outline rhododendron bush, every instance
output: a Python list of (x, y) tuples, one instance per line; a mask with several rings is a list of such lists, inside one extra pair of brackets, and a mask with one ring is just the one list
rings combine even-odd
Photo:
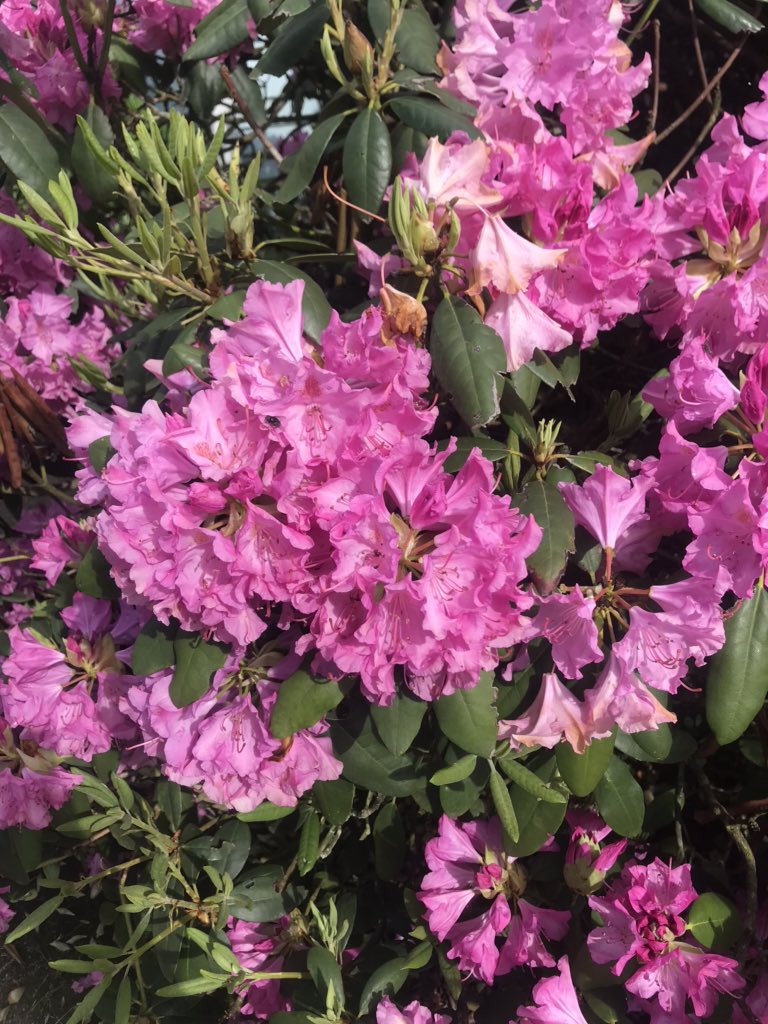
[[(729, 0), (687, 4), (500, 0), (4, 0), (0, 5), (0, 621), (0, 924), (11, 969), (0, 974), (0, 1021), (132, 1024), (256, 1020), (280, 1024), (765, 1024), (768, 1020), (768, 716), (768, 75), (757, 14)], [(63, 993), (55, 1015), (29, 1002), (40, 987)], [(33, 954), (49, 963), (48, 976), (28, 969)]]

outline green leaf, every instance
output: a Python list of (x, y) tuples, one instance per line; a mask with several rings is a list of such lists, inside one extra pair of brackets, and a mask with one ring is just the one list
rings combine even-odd
[(462, 757), (451, 765), (435, 772), (430, 778), (430, 783), (437, 786), (447, 785), (462, 781), (470, 776), (475, 769), (477, 762), (477, 756), (473, 754), (467, 754)]
[(663, 721), (657, 729), (640, 732), (629, 735), (620, 731), (616, 735), (616, 747), (624, 754), (642, 762), (649, 760), (656, 763), (661, 763), (665, 762), (672, 748), (673, 742), (673, 734), (669, 723)]
[(303, 824), (300, 835), (297, 857), (297, 866), (300, 877), (306, 875), (314, 867), (319, 853), (320, 831), (320, 818), (316, 812), (310, 811)]
[(43, 923), (60, 907), (64, 900), (64, 893), (58, 893), (43, 903), (28, 914), (21, 923), (6, 935), (5, 943), (10, 944), (27, 934), (35, 930)]
[(534, 553), (528, 557), (527, 562), (530, 573), (541, 593), (550, 593), (556, 584), (565, 568), (568, 554), (575, 550), (575, 525), (573, 515), (555, 484), (548, 480), (534, 480), (527, 485), (516, 502), (520, 511), (533, 516), (543, 532), (542, 540)]
[(499, 397), (504, 384), (500, 374), (506, 369), (506, 357), (501, 340), (496, 332), (484, 325), (475, 307), (454, 297), (442, 299), (433, 318), (430, 337), (430, 347), (433, 369), (438, 380), (449, 396), (454, 406), (467, 424), (473, 428), (485, 425), (499, 413)]
[[(508, 456), (509, 452), (508, 446), (502, 442), (482, 436), (456, 437), (456, 450), (444, 461), (444, 468), (447, 472), (454, 473), (461, 469), (466, 462), (473, 449), (477, 449), (487, 459), (492, 462), (499, 462)], [(446, 443), (441, 442), (439, 446), (442, 451), (446, 447)]]
[(343, 774), (350, 781), (368, 790), (395, 797), (409, 796), (425, 787), (426, 781), (424, 777), (417, 774), (410, 759), (392, 754), (375, 734), (370, 714), (359, 712), (342, 721), (336, 721), (331, 727), (331, 735), (334, 753), (342, 761), (344, 768)]
[(119, 595), (115, 584), (111, 576), (109, 564), (94, 541), (79, 563), (75, 577), (76, 589), (91, 597), (110, 600), (116, 599)]
[(354, 796), (354, 785), (342, 778), (334, 780), (316, 782), (312, 790), (313, 797), (319, 809), (330, 825), (342, 825), (349, 818), (352, 808)]
[(280, 263), (266, 260), (254, 260), (249, 267), (258, 277), (273, 283), (285, 284), (297, 280), (304, 281), (304, 289), (302, 298), (303, 328), (305, 334), (314, 341), (319, 341), (331, 318), (331, 308), (322, 289), (309, 275), (295, 267)]
[(470, 117), (443, 106), (439, 101), (422, 97), (403, 97), (389, 101), (388, 107), (400, 121), (429, 137), (437, 136), (442, 143), (455, 131), (462, 131), (474, 139), (481, 136)]
[(605, 738), (591, 741), (582, 754), (577, 754), (567, 742), (560, 743), (556, 749), (557, 766), (568, 788), (576, 797), (585, 797), (592, 793), (608, 767), (612, 757), (615, 737), (613, 735)]
[(307, 967), (317, 990), (323, 1000), (335, 1013), (336, 1017), (340, 1016), (345, 1004), (342, 976), (340, 967), (333, 955), (325, 948), (315, 946), (310, 951), (307, 957)]
[(282, 166), (288, 173), (275, 195), (275, 201), (279, 203), (288, 203), (295, 199), (309, 184), (331, 139), (345, 118), (346, 114), (342, 113), (330, 117), (320, 122), (298, 151), (285, 161)]
[(126, 973), (121, 981), (116, 994), (114, 1013), (114, 1024), (129, 1024), (132, 1001), (132, 987), (130, 975)]
[(491, 796), (497, 813), (502, 825), (504, 832), (511, 842), (516, 843), (520, 837), (520, 829), (507, 785), (491, 763), (490, 786)]
[(386, 881), (395, 881), (398, 877), (404, 861), (406, 852), (406, 839), (405, 832), (400, 814), (395, 803), (388, 803), (377, 814), (373, 827), (374, 855), (375, 866), (378, 877)]
[(88, 447), (88, 458), (94, 470), (95, 470), (99, 475), (115, 451), (111, 444), (109, 437), (101, 437), (92, 442)]
[(762, 707), (768, 691), (768, 598), (762, 583), (758, 583), (751, 598), (743, 601), (736, 611), (725, 622), (725, 646), (710, 659), (706, 687), (706, 715), (708, 723), (720, 745), (725, 745), (738, 739), (746, 730)]
[(246, 289), (238, 289), (216, 300), (206, 311), (208, 316), (219, 321), (226, 319), (232, 321), (236, 321), (242, 318), (243, 312), (243, 305), (246, 293)]
[(401, 957), (386, 962), (373, 971), (366, 982), (361, 993), (359, 1009), (359, 1014), (362, 1015), (368, 1012), (374, 999), (378, 999), (384, 996), (395, 996), (408, 978), (408, 971), (405, 958)]
[[(414, 0), (405, 11), (395, 38), (397, 56), (402, 63), (413, 70), (430, 75), (437, 73), (436, 57), (440, 46), (439, 35), (420, 0)], [(391, 6), (388, 0), (369, 0), (367, 7), (368, 18), (377, 40), (381, 43), (389, 26)]]
[(61, 164), (58, 154), (44, 132), (35, 122), (16, 106), (6, 102), (0, 109), (0, 159), (18, 180), (28, 185), (43, 197), (49, 196), (48, 183), (57, 178)]
[(267, 119), (266, 110), (262, 91), (257, 81), (253, 80), (243, 64), (237, 64), (232, 73), (232, 78), (254, 122), (260, 126), (265, 126)]
[(531, 770), (512, 757), (497, 758), (497, 764), (512, 782), (516, 783), (521, 789), (538, 799), (548, 803), (559, 804), (568, 803), (568, 798), (564, 793), (553, 788), (543, 781)]
[(439, 698), (434, 704), (435, 715), (441, 730), (445, 736), (467, 753), (488, 757), (495, 746), (497, 731), (497, 713), (494, 705), (493, 674), (489, 672), (482, 672), (477, 686), (467, 690), (460, 690), (453, 694)]
[(213, 57), (226, 52), (246, 41), (249, 37), (248, 23), (250, 16), (246, 0), (222, 0), (219, 4), (197, 24), (195, 31), (196, 37), (195, 41), (183, 54), (183, 61), (199, 60)]
[(355, 118), (345, 140), (343, 151), (343, 175), (349, 198), (352, 203), (372, 213), (377, 213), (390, 180), (392, 169), (392, 150), (389, 132), (379, 113), (370, 107), (365, 107)]
[[(483, 758), (477, 760), (476, 766), (469, 776), (457, 782), (441, 785), (439, 789), (440, 804), (444, 812), (451, 818), (458, 818), (474, 807), (479, 800), (488, 783), (489, 771), (489, 762)], [(447, 751), (458, 753), (455, 747), (450, 746)]]
[(253, 923), (262, 923), (275, 920), (288, 910), (285, 894), (276, 892), (276, 886), (283, 874), (282, 868), (275, 865), (260, 865), (240, 876), (227, 903), (227, 912), (236, 918)]
[(337, 706), (344, 697), (344, 693), (338, 682), (332, 680), (326, 681), (315, 680), (310, 674), (303, 670), (299, 670), (280, 684), (277, 699), (272, 710), (270, 722), (270, 731), (275, 738), (284, 739), (303, 729), (313, 726), (330, 711)]
[[(115, 176), (107, 168), (111, 163), (111, 159), (106, 156), (105, 149), (112, 144), (114, 137), (109, 121), (101, 109), (91, 99), (85, 118), (78, 117), (72, 149), (72, 165), (79, 182), (91, 198), (100, 206), (108, 203), (116, 186)], [(94, 141), (104, 155), (101, 159), (95, 154), (93, 146)], [(91, 137), (90, 145), (86, 134), (88, 131)]]
[(420, 728), (428, 706), (425, 702), (404, 693), (395, 697), (389, 706), (371, 705), (371, 713), (376, 732), (386, 746), (393, 754), (400, 755), (407, 753)]
[(627, 837), (637, 836), (642, 829), (645, 807), (642, 789), (632, 775), (626, 764), (614, 755), (594, 792), (598, 810), (603, 819), (617, 834)]
[(223, 644), (204, 640), (200, 635), (179, 632), (173, 641), (175, 668), (169, 691), (172, 702), (178, 709), (195, 702), (208, 691), (214, 673), (224, 665), (229, 649)]
[[(567, 803), (550, 803), (539, 799), (513, 783), (509, 791), (511, 800), (514, 807), (520, 831), (520, 836), (517, 842), (508, 846), (508, 852), (517, 857), (524, 857), (535, 853), (560, 826), (565, 815)], [(544, 783), (551, 783), (556, 776), (556, 760), (553, 754), (546, 753), (543, 760), (539, 760), (539, 754), (535, 755), (535, 764), (531, 763), (531, 769)]]
[(142, 676), (150, 675), (174, 664), (175, 657), (174, 640), (178, 627), (176, 623), (168, 625), (161, 623), (156, 618), (151, 618), (140, 631), (134, 643), (131, 658), (131, 667), (134, 674)]
[(698, 897), (689, 909), (687, 917), (687, 929), (702, 946), (720, 952), (728, 950), (741, 934), (742, 926), (739, 910), (727, 899), (715, 893), (709, 892)]
[(178, 998), (203, 995), (216, 991), (226, 985), (230, 978), (231, 974), (223, 974), (217, 977), (194, 977), (159, 988), (156, 993), (159, 997), (170, 998)]
[(585, 451), (574, 454), (569, 454), (564, 456), (564, 460), (576, 468), (587, 472), (592, 473), (598, 464), (610, 466), (617, 471), (616, 460), (602, 452), (594, 451)]
[(252, 77), (256, 78), (262, 75), (281, 75), (295, 66), (320, 37), (325, 23), (330, 16), (328, 8), (325, 3), (317, 2), (306, 10), (285, 20), (265, 51), (252, 73)]
[(287, 807), (275, 805), (268, 801), (265, 801), (252, 811), (247, 812), (243, 812), (237, 815), (238, 819), (247, 823), (276, 821), (288, 816), (295, 811), (295, 807)]
[(212, 836), (205, 835), (185, 843), (184, 850), (201, 867), (206, 864), (214, 867), (222, 875), (226, 873), (234, 880), (239, 876), (251, 852), (251, 833), (248, 825), (238, 818), (233, 818), (223, 824)]
[(696, 7), (726, 29), (734, 33), (746, 32), (753, 33), (760, 31), (763, 27), (762, 23), (740, 7), (726, 0), (694, 0)]
[(163, 358), (162, 371), (165, 376), (169, 376), (174, 373), (186, 370), (192, 371), (197, 377), (204, 377), (207, 371), (207, 352), (203, 349), (192, 344), (183, 336), (173, 344)]

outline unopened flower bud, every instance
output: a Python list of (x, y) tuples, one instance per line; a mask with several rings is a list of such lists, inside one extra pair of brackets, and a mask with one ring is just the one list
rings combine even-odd
[(369, 41), (363, 34), (350, 20), (346, 20), (343, 47), (344, 60), (347, 68), (352, 74), (359, 75), (364, 72), (370, 72), (373, 65), (373, 50)]

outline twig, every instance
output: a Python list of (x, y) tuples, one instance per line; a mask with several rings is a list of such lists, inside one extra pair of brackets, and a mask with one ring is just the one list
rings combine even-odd
[(717, 86), (739, 55), (747, 39), (747, 34), (743, 33), (739, 42), (731, 54), (712, 79), (693, 102), (666, 128), (656, 136), (655, 142), (656, 146), (681, 126)]
[[(693, 0), (688, 0), (688, 5), (691, 23), (694, 50), (699, 71), (703, 87), (707, 89), (708, 81), (708, 77), (702, 54), (698, 32), (698, 19), (694, 8), (694, 4)], [(712, 100), (709, 104), (712, 105)]]
[(715, 98), (710, 115), (693, 143), (678, 163), (666, 177), (662, 184), (662, 188), (666, 188), (675, 177), (684, 169), (688, 162), (695, 154), (697, 150), (709, 133), (716, 121), (720, 113), (721, 105), (721, 96), (719, 88), (715, 91)]
[(95, 71), (94, 88), (97, 98), (100, 98), (101, 87), (108, 60), (113, 28), (114, 15), (116, 0), (108, 0), (105, 12), (103, 33), (102, 38), (102, 45)]
[(745, 891), (746, 900), (745, 915), (744, 944), (747, 943), (754, 930), (757, 912), (757, 878), (755, 856), (745, 834), (744, 826), (737, 824), (726, 824), (725, 828), (741, 855), (746, 868)]
[(626, 41), (630, 47), (648, 22), (660, 0), (651, 0), (643, 12), (635, 26), (629, 34)]
[(652, 63), (653, 71), (652, 102), (647, 127), (647, 133), (652, 133), (655, 129), (658, 114), (660, 85), (660, 23), (658, 19), (654, 19), (652, 23), (654, 42), (654, 51)]
[(66, 33), (76, 61), (86, 81), (90, 83), (92, 70), (88, 65), (84, 58), (76, 32), (75, 26), (68, 5), (68, 0), (59, 0), (59, 5), (65, 25)]
[(237, 105), (257, 138), (265, 149), (279, 166), (283, 162), (283, 156), (266, 135), (262, 128), (257, 123), (244, 98), (240, 92), (229, 70), (226, 65), (222, 64), (218, 67), (220, 75), (230, 95)]
[(350, 202), (334, 191), (329, 182), (328, 177), (328, 167), (324, 164), (323, 171), (323, 179), (324, 185), (329, 194), (341, 204), (385, 224), (387, 223), (386, 219), (372, 212)]

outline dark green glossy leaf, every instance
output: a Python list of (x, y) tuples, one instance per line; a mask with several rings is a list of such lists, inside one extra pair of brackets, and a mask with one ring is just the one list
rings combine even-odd
[(364, 210), (374, 213), (378, 212), (386, 189), (390, 182), (392, 167), (392, 151), (389, 132), (379, 113), (367, 106), (356, 116), (345, 139), (343, 153), (343, 174), (350, 201)]
[(285, 807), (275, 805), (268, 801), (265, 801), (252, 811), (242, 813), (238, 814), (238, 818), (242, 821), (249, 823), (260, 822), (266, 822), (279, 820), (295, 812), (295, 807)]
[(285, 894), (276, 892), (276, 886), (283, 874), (282, 869), (274, 865), (260, 865), (256, 868), (251, 869), (240, 877), (227, 904), (227, 912), (239, 919), (254, 923), (261, 923), (274, 920), (286, 912), (288, 906)]
[(491, 796), (505, 835), (511, 843), (516, 843), (520, 837), (520, 830), (519, 826), (507, 785), (492, 764), (491, 766), (490, 783)]
[(485, 757), (489, 756), (496, 742), (497, 726), (497, 713), (494, 705), (493, 674), (489, 672), (483, 672), (477, 686), (471, 689), (458, 691), (453, 694), (439, 698), (434, 704), (435, 715), (441, 730), (446, 737), (466, 752)]
[(226, 52), (246, 41), (249, 37), (248, 23), (250, 14), (246, 0), (223, 0), (199, 22), (195, 30), (196, 39), (183, 55), (185, 61), (198, 60), (213, 57)]
[(374, 860), (377, 876), (386, 881), (393, 881), (397, 879), (403, 864), (406, 852), (406, 839), (405, 832), (400, 814), (395, 803), (388, 803), (377, 814), (373, 828), (374, 852)]
[(725, 622), (725, 645), (710, 661), (706, 685), (706, 718), (721, 746), (735, 741), (744, 733), (762, 707), (768, 692), (768, 597), (763, 586), (758, 582), (752, 598), (743, 601), (738, 609)]
[(405, 693), (395, 697), (390, 706), (372, 705), (371, 712), (376, 732), (386, 746), (393, 754), (401, 755), (407, 752), (419, 731), (428, 705), (424, 702)]
[(345, 1004), (343, 982), (340, 966), (328, 950), (315, 945), (310, 951), (307, 958), (307, 967), (323, 1004), (328, 1005), (336, 1015), (340, 1016)]
[(359, 711), (347, 719), (333, 723), (331, 731), (334, 752), (344, 765), (343, 775), (350, 781), (368, 790), (395, 797), (408, 796), (425, 787), (427, 779), (417, 774), (410, 759), (392, 754), (376, 735), (370, 716)]
[[(439, 35), (420, 0), (412, 1), (403, 14), (401, 23), (395, 38), (397, 55), (400, 61), (409, 68), (424, 74), (436, 74), (438, 69), (435, 61), (440, 45)], [(382, 42), (389, 26), (391, 6), (388, 0), (369, 0), (367, 7), (369, 21), (378, 41)]]
[[(563, 821), (567, 807), (567, 803), (554, 803), (543, 801), (513, 783), (509, 790), (510, 798), (514, 808), (520, 831), (520, 836), (517, 842), (508, 846), (508, 852), (517, 857), (529, 856), (539, 850), (549, 837), (555, 833)], [(529, 764), (532, 771), (545, 783), (551, 784), (556, 779), (556, 762), (554, 754), (547, 754), (542, 761), (536, 754), (534, 762)]]
[(320, 819), (317, 813), (310, 811), (305, 819), (301, 830), (297, 855), (297, 867), (300, 876), (305, 876), (314, 866), (318, 857), (320, 838)]
[(698, 897), (688, 910), (687, 919), (688, 930), (698, 942), (706, 948), (721, 952), (727, 951), (740, 936), (742, 929), (740, 913), (728, 899), (716, 893), (708, 892)]
[[(116, 186), (115, 178), (111, 174), (107, 173), (103, 164), (94, 154), (86, 139), (83, 127), (78, 123), (75, 129), (72, 151), (72, 165), (79, 182), (91, 198), (99, 204), (108, 203)], [(111, 145), (114, 137), (109, 121), (101, 109), (92, 100), (83, 119), (100, 146), (105, 149)]]
[(594, 791), (598, 811), (606, 823), (621, 836), (632, 837), (637, 836), (642, 829), (645, 807), (642, 789), (632, 775), (626, 764), (615, 755), (611, 760), (603, 776)]
[(464, 421), (472, 428), (481, 427), (499, 414), (499, 397), (504, 384), (500, 374), (506, 369), (506, 357), (501, 340), (494, 330), (484, 325), (476, 309), (467, 303), (452, 297), (442, 300), (433, 318), (430, 337), (430, 350), (434, 373)]
[(383, 996), (395, 996), (409, 976), (405, 958), (400, 957), (395, 959), (388, 961), (373, 971), (363, 987), (360, 1000), (359, 1011), (361, 1015), (367, 1013), (375, 998), (377, 1002)]
[(753, 33), (760, 31), (763, 27), (761, 22), (729, 0), (694, 0), (695, 6), (701, 11), (706, 14), (723, 27), (734, 33), (746, 32)]
[(333, 136), (345, 119), (345, 114), (341, 113), (320, 122), (298, 151), (284, 162), (283, 169), (288, 173), (275, 195), (275, 200), (279, 203), (288, 203), (295, 199), (310, 183), (326, 149)]
[(316, 42), (322, 33), (323, 26), (330, 16), (328, 8), (325, 3), (315, 2), (311, 7), (294, 16), (287, 18), (271, 41), (252, 74), (252, 78), (263, 75), (282, 75), (294, 66)]
[(352, 808), (354, 796), (354, 785), (345, 779), (340, 779), (316, 782), (312, 789), (312, 793), (318, 807), (330, 825), (341, 825), (349, 818)]
[(104, 437), (94, 440), (88, 447), (88, 458), (94, 470), (95, 470), (99, 475), (115, 451), (111, 444), (109, 437)]
[(449, 766), (439, 770), (432, 775), (429, 782), (437, 786), (447, 785), (462, 781), (470, 776), (475, 769), (477, 762), (477, 756), (472, 754), (467, 754)]
[(224, 665), (229, 649), (223, 644), (204, 640), (199, 634), (180, 633), (174, 638), (174, 654), (175, 668), (169, 691), (172, 702), (178, 708), (185, 707), (202, 697), (209, 689), (214, 673)]
[(332, 680), (326, 681), (317, 680), (304, 670), (299, 670), (280, 684), (276, 703), (273, 707), (270, 722), (270, 730), (273, 736), (284, 740), (302, 729), (312, 727), (343, 700), (344, 693), (338, 682)]
[(471, 119), (465, 115), (448, 108), (436, 100), (423, 97), (403, 97), (389, 101), (387, 107), (402, 122), (429, 137), (437, 136), (443, 143), (455, 131), (461, 131), (476, 139), (481, 135)]
[(10, 944), (27, 934), (35, 930), (49, 918), (61, 905), (64, 899), (64, 893), (58, 893), (41, 904), (25, 916), (23, 920), (11, 931), (6, 935), (4, 940), (6, 944)]
[[(481, 436), (470, 436), (456, 438), (456, 450), (445, 460), (444, 467), (447, 472), (453, 473), (458, 471), (465, 463), (473, 449), (477, 449), (487, 459), (492, 462), (497, 462), (507, 457), (509, 451), (507, 445), (499, 441)], [(445, 449), (445, 443), (438, 446)]]
[(80, 562), (75, 575), (75, 583), (78, 590), (91, 597), (109, 600), (115, 600), (118, 596), (118, 590), (111, 576), (109, 564), (104, 556), (99, 550), (95, 540)]
[(576, 797), (585, 797), (592, 793), (605, 772), (611, 760), (614, 747), (614, 735), (601, 739), (592, 741), (581, 754), (577, 754), (567, 742), (560, 743), (556, 749), (557, 766), (568, 788)]
[(135, 675), (145, 676), (157, 672), (174, 664), (175, 656), (173, 641), (178, 628), (178, 624), (165, 625), (152, 617), (140, 631), (133, 646), (131, 660), (131, 668)]
[[(440, 803), (444, 812), (451, 818), (457, 818), (469, 811), (479, 800), (488, 783), (489, 773), (489, 762), (484, 758), (477, 760), (474, 770), (465, 778), (457, 782), (439, 786)], [(448, 748), (458, 754), (454, 747)], [(457, 757), (455, 763), (461, 759)]]
[(58, 154), (40, 126), (12, 103), (6, 103), (0, 109), (0, 159), (17, 179), (28, 185), (43, 197), (48, 197), (48, 182), (57, 178), (61, 164)]
[(520, 511), (533, 516), (543, 532), (542, 539), (536, 551), (528, 557), (527, 562), (531, 575), (542, 593), (550, 593), (556, 584), (565, 568), (568, 554), (575, 550), (575, 526), (573, 514), (552, 480), (533, 480), (525, 487), (517, 502)]
[(548, 803), (563, 804), (568, 802), (567, 795), (543, 781), (532, 771), (515, 758), (509, 757), (496, 759), (497, 764), (508, 778), (523, 790), (537, 799)]

